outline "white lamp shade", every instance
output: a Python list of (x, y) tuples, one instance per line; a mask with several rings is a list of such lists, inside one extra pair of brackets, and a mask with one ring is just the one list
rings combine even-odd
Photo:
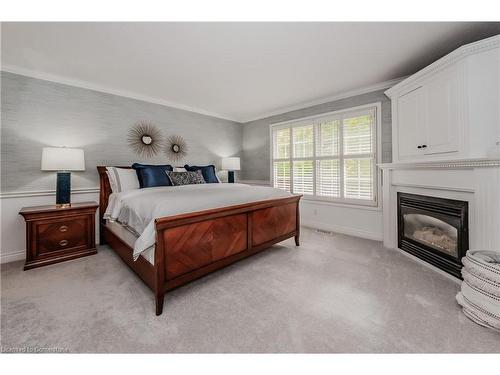
[(222, 159), (222, 170), (235, 171), (241, 170), (240, 169), (240, 158), (238, 157), (228, 157)]
[(84, 152), (83, 149), (69, 148), (62, 147), (60, 148), (49, 147), (44, 149), (43, 147), (41, 165), (41, 170), (48, 171), (81, 171), (85, 170)]

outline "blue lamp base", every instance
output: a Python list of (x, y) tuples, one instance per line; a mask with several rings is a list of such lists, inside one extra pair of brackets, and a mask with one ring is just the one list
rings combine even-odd
[(228, 183), (234, 183), (235, 181), (234, 171), (228, 171)]
[(71, 206), (71, 172), (57, 172), (56, 199), (56, 206), (59, 208), (65, 208)]

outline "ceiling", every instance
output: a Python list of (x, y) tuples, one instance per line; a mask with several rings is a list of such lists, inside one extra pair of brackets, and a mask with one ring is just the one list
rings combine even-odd
[(14, 72), (151, 101), (242, 122), (249, 121), (303, 106), (320, 103), (342, 93), (362, 88), (411, 74), (463, 44), (500, 33), (500, 23), (331, 23), (2, 23), (2, 69)]

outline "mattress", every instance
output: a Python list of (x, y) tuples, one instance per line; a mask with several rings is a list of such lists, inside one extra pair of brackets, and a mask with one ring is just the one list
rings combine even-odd
[[(112, 232), (126, 244), (133, 249), (136, 241), (138, 237), (135, 233), (131, 232), (127, 227), (115, 221), (106, 220), (106, 227)], [(154, 256), (155, 252), (154, 247), (152, 247), (141, 253), (140, 256), (147, 260), (150, 264), (154, 265)]]
[(133, 247), (134, 249), (133, 255), (135, 260), (144, 252), (154, 248), (156, 235), (155, 230), (155, 219), (170, 216), (255, 202), (288, 197), (293, 196), (289, 192), (269, 187), (248, 185), (235, 183), (211, 183), (180, 186), (165, 186), (132, 190), (110, 194), (104, 218), (112, 222), (117, 222), (123, 225), (137, 237)]

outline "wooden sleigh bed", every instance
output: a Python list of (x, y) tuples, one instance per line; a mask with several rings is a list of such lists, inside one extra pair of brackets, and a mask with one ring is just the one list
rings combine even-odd
[(295, 244), (299, 246), (300, 225), (299, 218), (299, 205), (300, 195), (289, 197), (255, 202), (159, 218), (155, 220), (156, 243), (155, 242), (154, 265), (141, 256), (135, 262), (132, 257), (133, 249), (107, 227), (103, 215), (106, 210), (111, 189), (105, 166), (98, 166), (100, 181), (99, 221), (100, 225), (100, 243), (109, 245), (138, 276), (149, 286), (155, 295), (156, 315), (160, 315), (163, 309), (164, 297), (166, 292), (270, 247), (274, 244), (295, 236)]

